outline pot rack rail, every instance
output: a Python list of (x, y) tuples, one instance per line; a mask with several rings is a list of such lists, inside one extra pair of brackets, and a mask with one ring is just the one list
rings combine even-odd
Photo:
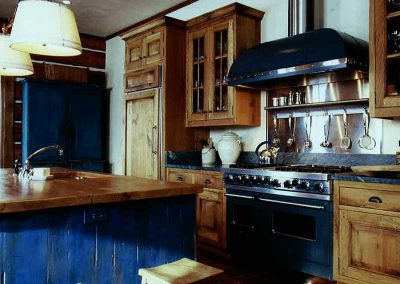
[(300, 118), (310, 116), (315, 117), (322, 116), (326, 113), (331, 116), (341, 116), (344, 114), (350, 115), (355, 114), (362, 114), (369, 109), (369, 99), (365, 98), (366, 99), (344, 100), (340, 101), (324, 102), (304, 104), (294, 105), (290, 105), (270, 107), (265, 107), (264, 109), (269, 112), (273, 112), (279, 119), (283, 118), (289, 118), (289, 116)]

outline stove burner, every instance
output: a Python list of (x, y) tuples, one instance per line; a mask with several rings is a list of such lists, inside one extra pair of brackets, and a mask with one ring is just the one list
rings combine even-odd
[(345, 166), (333, 166), (313, 165), (290, 165), (286, 166), (279, 166), (275, 167), (275, 170), (279, 171), (296, 172), (319, 173), (323, 173), (332, 174), (341, 173), (352, 172), (352, 171), (351, 167)]

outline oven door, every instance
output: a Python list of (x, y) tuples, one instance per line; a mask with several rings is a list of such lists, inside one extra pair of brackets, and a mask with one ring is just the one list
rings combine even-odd
[(226, 189), (227, 211), (226, 215), (227, 221), (227, 244), (228, 250), (232, 253), (232, 257), (234, 261), (242, 263), (244, 265), (246, 264), (253, 265), (255, 260), (257, 262), (258, 257), (255, 252), (258, 252), (259, 241), (259, 229), (257, 225), (257, 203), (252, 193), (238, 190), (231, 190), (228, 188)]
[(310, 274), (323, 277), (328, 279), (332, 279), (332, 232), (333, 228), (332, 202), (301, 198), (262, 194), (258, 199), (259, 206), (261, 215), (265, 218), (262, 222), (263, 235), (270, 240), (272, 258), (279, 264)]

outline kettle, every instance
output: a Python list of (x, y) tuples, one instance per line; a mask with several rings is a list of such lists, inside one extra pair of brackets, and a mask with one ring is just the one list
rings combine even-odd
[[(268, 165), (272, 165), (276, 163), (276, 160), (277, 154), (280, 148), (274, 147), (269, 147), (268, 142), (269, 141), (264, 141), (258, 145), (255, 151), (259, 159), (259, 163), (262, 164)], [(266, 149), (265, 149), (260, 152), (259, 153), (259, 149), (264, 145), (267, 145)]]

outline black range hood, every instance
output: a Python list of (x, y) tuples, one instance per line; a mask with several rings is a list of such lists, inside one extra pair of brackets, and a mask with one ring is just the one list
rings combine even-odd
[(329, 28), (324, 28), (281, 39), (263, 43), (245, 51), (234, 62), (230, 69), (228, 76), (228, 84), (231, 86), (244, 86), (258, 88), (262, 88), (263, 82), (269, 80), (300, 75), (305, 75), (327, 71), (332, 71), (340, 69), (349, 68), (367, 72), (369, 55), (367, 42), (349, 35)]

